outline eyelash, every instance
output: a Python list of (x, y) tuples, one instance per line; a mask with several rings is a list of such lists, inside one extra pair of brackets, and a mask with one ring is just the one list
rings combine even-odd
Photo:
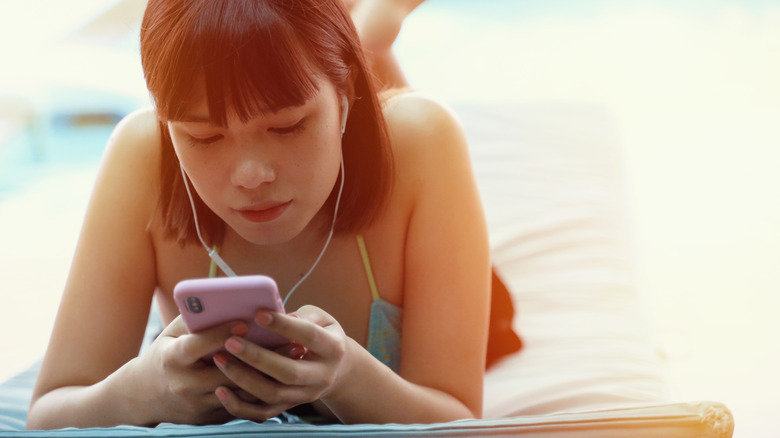
[(189, 140), (192, 145), (209, 145), (215, 143), (223, 138), (220, 134), (215, 136), (205, 138), (201, 138), (190, 136), (189, 135)]
[(297, 133), (303, 131), (304, 127), (304, 123), (305, 119), (303, 119), (293, 125), (286, 127), (280, 128), (276, 128), (270, 129), (273, 131), (281, 135), (288, 135)]
[[(287, 127), (279, 128), (271, 128), (270, 131), (274, 132), (280, 135), (291, 135), (300, 132), (304, 130), (304, 119), (292, 125)], [(189, 136), (190, 143), (194, 145), (209, 145), (217, 142), (224, 137), (221, 135), (217, 135), (205, 138), (201, 138)]]

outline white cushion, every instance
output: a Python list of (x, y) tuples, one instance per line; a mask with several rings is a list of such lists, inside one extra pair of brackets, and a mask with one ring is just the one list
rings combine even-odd
[(487, 373), (484, 392), (484, 416), (488, 418), (623, 407), (672, 401), (663, 357), (655, 346), (635, 290), (631, 263), (618, 132), (609, 114), (599, 107), (569, 103), (456, 104), (455, 109), (466, 130), (488, 222), (494, 265), (511, 293), (516, 312), (514, 327), (524, 341), (523, 350), (501, 361)]

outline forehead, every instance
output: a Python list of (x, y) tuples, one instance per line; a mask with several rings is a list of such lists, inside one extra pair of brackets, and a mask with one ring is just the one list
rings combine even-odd
[[(259, 117), (266, 117), (283, 116), (287, 113), (317, 105), (326, 100), (330, 96), (336, 96), (335, 86), (323, 76), (317, 76), (313, 91), (301, 102), (294, 102), (284, 106), (276, 105), (270, 105), (258, 97), (251, 106), (252, 111), (241, 113), (233, 106), (224, 106), (224, 117), (213, 117), (213, 106), (208, 97), (205, 81), (200, 81), (199, 85), (194, 87), (191, 102), (176, 118), (171, 118), (171, 122), (198, 123), (205, 123), (217, 125), (225, 125), (231, 119), (238, 119), (244, 122)], [(224, 123), (220, 122), (224, 118)]]
[(316, 77), (323, 73), (342, 88), (348, 85), (353, 46), (344, 47), (354, 35), (342, 32), (342, 27), (350, 22), (342, 7), (332, 9), (341, 2), (315, 0), (270, 2), (253, 0), (216, 0), (189, 2), (158, 0), (148, 5), (141, 37), (142, 60), (147, 84), (161, 118), (170, 121), (179, 120), (203, 100), (207, 102), (209, 118), (217, 124), (225, 124), (230, 111), (244, 121), (257, 114), (277, 111), (283, 108), (302, 105), (317, 91)]

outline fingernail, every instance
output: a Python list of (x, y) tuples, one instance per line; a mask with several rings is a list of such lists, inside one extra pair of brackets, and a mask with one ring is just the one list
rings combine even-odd
[(245, 336), (249, 331), (249, 326), (244, 322), (243, 321), (236, 323), (231, 329), (231, 333), (235, 336)]
[(238, 338), (232, 337), (225, 342), (225, 347), (229, 352), (234, 353), (240, 353), (243, 349), (243, 344)]
[(222, 387), (216, 389), (215, 394), (221, 402), (225, 402), (227, 399), (227, 395), (224, 389), (224, 388), (220, 388)]
[(269, 325), (272, 321), (272, 316), (269, 312), (265, 311), (260, 311), (256, 314), (255, 319), (256, 323), (260, 325)]
[(304, 346), (296, 345), (291, 348), (290, 353), (290, 357), (294, 359), (302, 359), (305, 354), (306, 354), (307, 350)]
[(296, 313), (288, 313), (290, 314), (286, 314), (289, 316), (300, 319), (300, 316)]
[(213, 356), (213, 360), (216, 365), (221, 368), (225, 367), (227, 363), (227, 358), (223, 355), (219, 353), (218, 353)]

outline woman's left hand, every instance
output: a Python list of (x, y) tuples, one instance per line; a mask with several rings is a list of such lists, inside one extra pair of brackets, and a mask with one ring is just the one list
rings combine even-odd
[(350, 349), (356, 344), (348, 337), (335, 319), (321, 309), (313, 306), (303, 306), (294, 314), (286, 315), (264, 311), (258, 312), (255, 319), (258, 324), (289, 339), (308, 350), (300, 360), (291, 357), (300, 356), (294, 349), (290, 357), (257, 345), (235, 335), (224, 343), (229, 355), (223, 352), (215, 354), (214, 361), (222, 371), (239, 389), (232, 389), (221, 385), (215, 392), (227, 411), (236, 417), (261, 422), (273, 417), (290, 408), (305, 403), (312, 402), (326, 396), (341, 385), (349, 372), (351, 361)]

